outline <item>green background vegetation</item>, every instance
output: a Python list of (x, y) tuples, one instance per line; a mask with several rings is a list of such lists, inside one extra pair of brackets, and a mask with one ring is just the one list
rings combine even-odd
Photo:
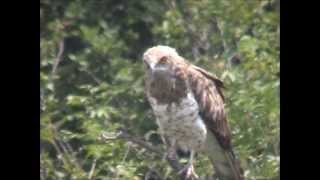
[[(160, 44), (174, 47), (183, 57), (215, 74), (225, 82), (226, 107), (236, 153), (240, 157), (247, 179), (279, 179), (280, 148), (279, 125), (279, 87), (280, 45), (279, 2), (271, 0), (187, 0), (183, 1), (165, 0), (142, 1), (136, 0), (69, 0), (40, 0), (40, 26), (41, 70), (40, 74), (41, 90), (41, 152), (40, 157), (41, 165), (40, 174), (42, 179), (143, 179), (146, 173), (152, 169), (165, 177), (176, 178), (175, 174), (167, 163), (145, 149), (124, 140), (113, 140), (106, 143), (97, 140), (101, 132), (115, 132), (120, 127), (124, 127), (131, 133), (142, 138), (156, 146), (161, 146), (153, 115), (144, 95), (142, 54), (149, 47)], [(198, 155), (195, 162), (195, 170), (199, 175), (212, 174), (212, 168), (207, 158), (203, 155)]]

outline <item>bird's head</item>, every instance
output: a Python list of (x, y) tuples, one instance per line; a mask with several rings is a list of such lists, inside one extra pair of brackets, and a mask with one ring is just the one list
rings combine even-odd
[(172, 48), (167, 46), (159, 46), (161, 45), (147, 49), (143, 56), (143, 60), (145, 68), (145, 70), (148, 74), (153, 76), (156, 75), (163, 75), (167, 74), (168, 75), (171, 71), (171, 69), (175, 60), (178, 59), (179, 56), (175, 49)]
[(186, 97), (188, 90), (186, 78), (186, 73), (182, 70), (188, 65), (183, 57), (179, 56), (175, 49), (167, 46), (157, 46), (147, 49), (143, 56), (143, 60), (145, 68), (146, 76), (146, 86), (151, 96), (157, 99), (158, 102), (168, 103), (171, 102), (176, 102), (180, 101), (182, 97)]

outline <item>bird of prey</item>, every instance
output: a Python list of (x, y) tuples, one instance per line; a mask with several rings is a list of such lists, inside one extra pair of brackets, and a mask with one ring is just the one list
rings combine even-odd
[(222, 93), (223, 82), (213, 75), (205, 70), (192, 64), (179, 55), (176, 50), (170, 47), (160, 45), (147, 49), (143, 56), (143, 60), (146, 74), (145, 87), (147, 98), (153, 110), (160, 133), (169, 140), (170, 147), (178, 147), (182, 149), (190, 151), (190, 159), (184, 169), (187, 169), (188, 177), (191, 174), (197, 177), (193, 170), (193, 160), (195, 152), (207, 152), (210, 159), (214, 165), (215, 171), (220, 179), (237, 180), (244, 180), (243, 171), (233, 152), (233, 148), (231, 144), (231, 136), (226, 117), (224, 106), (224, 97)]

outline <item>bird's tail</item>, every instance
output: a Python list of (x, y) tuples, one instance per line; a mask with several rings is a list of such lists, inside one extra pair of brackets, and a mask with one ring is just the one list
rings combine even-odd
[(237, 180), (244, 180), (243, 170), (240, 165), (240, 161), (236, 158), (232, 150), (227, 152), (225, 152), (226, 159), (228, 160), (228, 164), (233, 173), (232, 174), (234, 175), (234, 179)]
[(216, 173), (220, 180), (244, 180), (244, 175), (243, 171), (240, 165), (240, 161), (237, 159), (232, 150), (226, 150), (222, 148), (213, 134), (209, 133), (208, 132), (207, 141), (207, 148), (206, 148), (209, 158), (211, 161), (214, 167)]

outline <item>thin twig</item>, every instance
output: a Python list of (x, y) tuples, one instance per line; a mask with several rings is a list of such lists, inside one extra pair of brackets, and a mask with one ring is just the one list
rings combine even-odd
[(104, 81), (101, 80), (97, 77), (90, 71), (86, 68), (82, 68), (81, 70), (88, 74), (94, 81), (96, 83), (99, 85)]
[[(130, 143), (132, 142), (128, 142), (127, 150), (126, 151), (124, 155), (120, 164), (123, 165), (125, 164), (125, 161), (130, 151), (131, 146)], [(119, 179), (119, 175), (120, 175), (117, 170), (116, 175), (116, 179)]]
[(96, 165), (97, 159), (94, 159), (89, 173), (88, 178), (90, 180), (94, 179), (93, 178), (94, 173)]
[[(85, 172), (78, 162), (76, 157), (75, 157), (73, 152), (69, 152), (68, 147), (67, 149), (66, 144), (61, 137), (60, 137), (58, 132), (55, 126), (53, 125), (51, 125), (53, 131), (55, 135), (54, 142), (57, 142), (56, 145), (58, 148), (58, 149), (62, 148), (61, 149), (60, 151), (61, 155), (65, 156), (69, 163), (74, 165), (77, 169), (83, 173), (85, 173)], [(67, 162), (66, 160), (65, 162)]]
[(56, 140), (52, 140), (52, 142), (51, 142), (56, 151), (61, 158), (61, 159), (64, 164), (68, 164), (67, 160), (65, 159), (64, 155), (60, 149), (61, 148), (57, 145)]
[[(61, 62), (65, 47), (65, 41), (63, 37), (59, 44), (58, 54), (54, 60), (52, 70), (50, 75), (49, 76), (49, 82), (53, 84), (53, 79), (59, 64)], [(47, 93), (46, 89), (41, 89), (40, 92), (40, 110), (45, 110), (45, 103), (46, 105), (45, 98), (44, 98), (47, 94)]]
[(130, 151), (131, 146), (132, 145), (128, 144), (127, 149), (123, 158), (121, 162), (123, 165)]
[(156, 153), (160, 156), (162, 155), (162, 151), (158, 148), (154, 147), (155, 146), (150, 145), (150, 143), (144, 141), (139, 138), (130, 136), (127, 132), (123, 132), (120, 137), (124, 139), (130, 140), (130, 141), (143, 147), (148, 150)]
[(63, 53), (65, 48), (64, 49), (65, 45), (65, 41), (64, 38), (60, 41), (59, 46), (59, 48), (57, 56), (54, 61), (52, 72), (51, 76), (52, 75), (53, 77), (59, 64), (61, 62)]
[(45, 180), (47, 176), (46, 177), (46, 173), (47, 175), (45, 167), (43, 166), (45, 166), (44, 163), (42, 152), (40, 154), (40, 178), (41, 180)]
[(226, 41), (225, 40), (224, 33), (222, 29), (221, 24), (217, 17), (214, 17), (214, 18), (210, 20), (213, 25), (216, 29), (219, 35), (222, 42), (223, 51), (226, 52), (228, 52), (230, 48), (229, 47)]

